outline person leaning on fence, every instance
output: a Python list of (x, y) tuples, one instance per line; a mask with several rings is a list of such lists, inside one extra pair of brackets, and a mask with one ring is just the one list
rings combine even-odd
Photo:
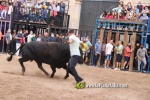
[(96, 44), (95, 43), (94, 53), (94, 57), (95, 55), (94, 60), (94, 62), (93, 67), (97, 67), (97, 63), (99, 59), (101, 51), (101, 47), (100, 40), (98, 37)]
[(106, 44), (105, 54), (106, 56), (105, 64), (105, 68), (110, 68), (110, 63), (112, 56), (113, 47), (112, 43), (113, 45), (113, 40), (110, 40), (110, 42)]
[(143, 47), (143, 44), (141, 44), (140, 47), (137, 52), (138, 62), (138, 71), (140, 71), (140, 67), (142, 62), (144, 63), (144, 67), (142, 69), (145, 73), (146, 71), (145, 72), (146, 65), (147, 61), (146, 63), (146, 57), (145, 56), (149, 57), (148, 56), (147, 50)]
[(113, 70), (120, 70), (121, 66), (121, 63), (123, 51), (123, 44), (122, 46), (123, 42), (121, 41), (119, 41), (119, 43), (118, 47), (115, 47), (115, 48), (117, 52), (116, 51), (117, 56), (116, 59), (117, 65), (115, 69)]
[(123, 70), (124, 70), (128, 69), (128, 65), (130, 60), (130, 56), (133, 50), (131, 48), (131, 44), (129, 43), (126, 47), (124, 51), (124, 61), (125, 61), (123, 66)]

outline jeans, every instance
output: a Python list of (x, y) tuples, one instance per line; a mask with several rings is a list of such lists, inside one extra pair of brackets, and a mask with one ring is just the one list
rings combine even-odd
[(7, 11), (4, 11), (4, 9), (1, 13), (1, 18), (7, 19), (6, 18)]
[(95, 57), (94, 64), (92, 65), (97, 66), (97, 64), (100, 54), (99, 54), (95, 55)]
[(142, 60), (138, 59), (138, 71), (140, 71), (140, 67), (142, 62), (144, 63), (144, 65), (143, 69), (147, 68), (146, 67), (147, 61), (146, 63), (146, 58), (145, 57), (141, 59), (143, 60), (141, 61)]
[(78, 82), (79, 82), (83, 80), (78, 74), (75, 68), (76, 65), (80, 56), (75, 55), (71, 57), (68, 64), (68, 72), (72, 75), (73, 75), (77, 83)]

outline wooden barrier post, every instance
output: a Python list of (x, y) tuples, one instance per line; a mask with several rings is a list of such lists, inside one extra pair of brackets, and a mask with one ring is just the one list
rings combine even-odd
[[(102, 49), (103, 42), (104, 36), (104, 29), (102, 27), (100, 30), (99, 38), (100, 36), (101, 46), (101, 51)], [(100, 66), (101, 64), (100, 65), (101, 59), (101, 53), (98, 61), (97, 66)]]
[[(127, 46), (129, 42), (129, 36), (127, 30), (124, 34), (124, 41), (123, 46), (125, 50), (126, 45)], [(122, 58), (122, 64), (121, 64), (123, 68), (124, 62), (124, 53), (123, 51)]]
[[(120, 33), (118, 32), (116, 33), (115, 42), (115, 46), (118, 44), (119, 40)], [(117, 67), (116, 66), (116, 51), (114, 51), (114, 55), (113, 64), (113, 68)]]
[(112, 34), (112, 30), (108, 30), (107, 39), (107, 43), (111, 40)]
[(131, 38), (131, 50), (133, 50), (131, 54), (130, 59), (129, 70), (130, 72), (133, 71), (133, 67), (134, 57), (134, 52), (136, 41), (136, 33), (134, 32)]

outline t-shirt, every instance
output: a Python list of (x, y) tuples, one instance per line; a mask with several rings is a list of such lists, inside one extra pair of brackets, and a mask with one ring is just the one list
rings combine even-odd
[(124, 54), (125, 55), (123, 56), (130, 57), (131, 53), (131, 49), (127, 46), (125, 49)]
[[(19, 33), (15, 36), (19, 38), (23, 38), (22, 34)], [(16, 43), (20, 43), (20, 39), (16, 39)]]
[(145, 48), (141, 49), (140, 47), (137, 52), (137, 57), (140, 58), (145, 58), (146, 54), (148, 57), (147, 50)]
[(96, 51), (94, 51), (98, 54), (100, 54), (101, 48), (101, 44), (97, 42), (95, 45)]
[(85, 43), (83, 43), (83, 47), (80, 45), (81, 48), (84, 53), (88, 48), (88, 45)]
[[(89, 49), (92, 45), (90, 41), (87, 41), (86, 43), (88, 46)], [(90, 52), (90, 48), (87, 52), (89, 53)]]
[(117, 51), (117, 54), (122, 54), (123, 52), (123, 45), (119, 45), (117, 49), (120, 51)]
[(31, 40), (32, 42), (36, 41), (36, 37), (32, 37)]
[(81, 56), (79, 49), (79, 46), (80, 42), (79, 38), (74, 35), (72, 35), (68, 38), (70, 39), (68, 40), (73, 39), (73, 41), (70, 45), (69, 43), (70, 49), (71, 56), (76, 55)]
[(106, 51), (107, 49), (106, 54), (110, 54), (111, 55), (113, 49), (113, 45), (111, 43), (107, 43), (109, 44), (106, 44)]

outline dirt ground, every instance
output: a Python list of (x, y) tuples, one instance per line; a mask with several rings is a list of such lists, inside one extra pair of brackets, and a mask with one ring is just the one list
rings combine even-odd
[[(35, 62), (27, 62), (25, 63), (26, 69), (25, 76), (21, 76), (21, 67), (17, 59), (19, 58), (16, 56), (14, 56), (11, 62), (7, 62), (6, 59), (8, 55), (4, 54), (0, 54), (0, 100), (150, 100), (150, 74), (131, 72), (116, 71), (109, 69), (98, 68), (94, 68), (90, 66), (83, 66), (79, 65), (76, 67), (80, 76), (83, 77), (87, 84), (104, 83), (106, 84), (109, 83), (128, 84), (128, 88), (90, 88), (78, 89), (78, 91), (75, 87), (75, 82), (74, 78), (70, 75), (69, 79), (64, 80), (63, 78), (65, 74), (66, 73), (64, 69), (57, 69), (55, 76), (52, 78), (47, 77), (37, 66)], [(50, 65), (43, 64), (43, 67), (50, 73), (52, 72), (49, 66)]]

